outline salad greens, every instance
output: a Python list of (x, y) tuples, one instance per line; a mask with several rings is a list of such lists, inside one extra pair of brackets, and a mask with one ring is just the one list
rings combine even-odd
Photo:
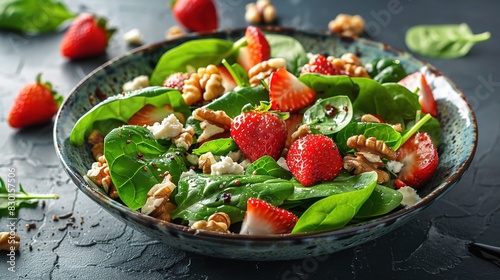
[(8, 180), (12, 178), (7, 179), (7, 185), (2, 178), (0, 178), (0, 216), (17, 216), (18, 210), (22, 207), (31, 207), (37, 204), (39, 200), (46, 199), (57, 199), (60, 197), (56, 194), (38, 194), (30, 193), (26, 192), (21, 184), (19, 184), (19, 190), (15, 192), (15, 186)]
[(407, 31), (405, 39), (407, 47), (412, 51), (421, 55), (426, 56), (440, 58), (456, 58), (465, 56), (476, 43), (487, 41), (491, 36), (489, 32), (485, 32), (480, 34), (473, 34), (470, 28), (466, 23), (453, 25), (449, 24), (445, 25), (418, 25), (411, 28)]
[[(82, 146), (89, 131), (96, 129), (105, 135), (104, 144), (104, 155), (108, 163), (111, 178), (123, 203), (135, 211), (142, 207), (152, 186), (162, 182), (166, 173), (171, 175), (173, 183), (177, 185), (169, 199), (178, 207), (171, 214), (175, 223), (185, 224), (199, 220), (205, 220), (214, 213), (220, 211), (227, 213), (235, 224), (244, 218), (248, 197), (260, 198), (274, 205), (291, 211), (300, 217), (292, 233), (338, 229), (354, 222), (387, 214), (400, 206), (402, 194), (389, 183), (383, 185), (377, 184), (377, 173), (373, 171), (352, 175), (345, 170), (334, 180), (307, 187), (300, 184), (290, 171), (282, 167), (282, 163), (268, 156), (264, 156), (246, 166), (244, 174), (207, 175), (196, 169), (185, 174), (192, 165), (187, 160), (188, 156), (200, 156), (209, 152), (218, 158), (240, 149), (232, 138), (221, 138), (201, 143), (196, 142), (197, 135), (201, 134), (200, 122), (191, 116), (191, 109), (185, 103), (180, 92), (172, 89), (155, 86), (108, 98), (86, 113), (76, 124), (70, 136), (71, 143)], [(308, 56), (299, 41), (287, 36), (267, 33), (266, 37), (271, 47), (271, 57), (286, 58), (288, 71), (297, 75), (299, 80), (316, 92), (316, 102), (301, 110), (302, 124), (310, 126), (312, 132), (326, 135), (334, 140), (340, 152), (345, 155), (354, 151), (346, 145), (347, 138), (354, 135), (374, 136), (396, 150), (417, 131), (428, 131), (437, 147), (441, 132), (439, 121), (429, 115), (421, 115), (421, 107), (417, 94), (396, 83), (406, 72), (398, 61), (387, 59), (373, 60), (368, 68), (376, 79), (349, 77), (344, 75), (332, 76), (311, 73), (299, 75), (301, 66), (308, 62)], [(243, 38), (235, 42), (219, 39), (205, 39), (188, 41), (166, 52), (159, 61), (151, 76), (151, 84), (160, 86), (164, 78), (173, 72), (185, 72), (210, 64), (223, 65), (232, 74), (238, 85), (233, 91), (229, 91), (203, 107), (215, 110), (222, 110), (231, 118), (238, 116), (245, 108), (269, 101), (269, 91), (265, 82), (258, 86), (250, 87), (245, 70), (235, 62), (240, 48), (247, 44)], [(177, 148), (169, 139), (157, 140), (147, 127), (127, 125), (127, 120), (147, 104), (158, 106), (170, 106), (172, 111), (186, 126), (192, 126), (195, 132), (192, 149)], [(363, 114), (373, 114), (388, 123), (359, 122)], [(398, 131), (391, 124), (401, 124), (403, 131)]]

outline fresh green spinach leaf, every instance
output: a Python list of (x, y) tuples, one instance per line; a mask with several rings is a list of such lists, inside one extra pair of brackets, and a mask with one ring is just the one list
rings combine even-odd
[(185, 177), (180, 180), (177, 187), (177, 192), (174, 197), (177, 207), (172, 214), (172, 219), (181, 219), (185, 221), (191, 221), (206, 220), (212, 214), (216, 212), (225, 212), (230, 216), (232, 224), (242, 220), (246, 210), (247, 198), (254, 197), (262, 199), (276, 206), (281, 205), (284, 199), (292, 193), (293, 189), (292, 183), (286, 180), (263, 175), (226, 175), (214, 176), (202, 174), (198, 174)]
[(199, 148), (193, 149), (192, 153), (195, 155), (199, 156), (208, 152), (210, 152), (214, 155), (226, 155), (230, 152), (238, 149), (238, 147), (232, 138), (220, 138), (203, 143)]
[(489, 40), (490, 36), (490, 32), (486, 32), (479, 34), (473, 34), (470, 28), (467, 24), (463, 23), (462, 24), (452, 25), (419, 25), (411, 27), (406, 33), (405, 39), (407, 47), (412, 51), (416, 53), (424, 56), (440, 58), (455, 58), (465, 56), (475, 44), (481, 42)]
[(73, 145), (83, 145), (85, 141), (85, 134), (92, 128), (94, 123), (98, 121), (108, 121), (112, 119), (115, 121), (126, 123), (131, 116), (141, 109), (144, 105), (149, 104), (156, 106), (162, 106), (168, 104), (172, 107), (174, 112), (182, 113), (186, 119), (192, 114), (189, 108), (185, 103), (180, 92), (174, 89), (159, 87), (150, 87), (139, 90), (109, 97), (105, 100), (95, 106), (77, 121), (70, 135), (70, 140)]
[(352, 104), (348, 96), (333, 96), (323, 100), (319, 100), (305, 111), (303, 117), (303, 123), (308, 125), (325, 135), (331, 135), (337, 132), (343, 128), (352, 120), (353, 112)]
[(352, 136), (357, 135), (363, 135), (367, 138), (374, 137), (378, 140), (383, 140), (390, 148), (396, 149), (400, 146), (402, 139), (401, 134), (395, 130), (392, 126), (384, 123), (351, 122), (343, 129), (338, 132), (336, 136), (336, 142), (339, 149), (344, 155), (352, 152), (352, 149), (347, 146), (347, 139)]
[(16, 216), (20, 208), (25, 207), (35, 207), (39, 200), (46, 199), (57, 199), (60, 197), (56, 194), (35, 194), (26, 192), (23, 188), (22, 184), (19, 184), (19, 190), (16, 192), (15, 187), (8, 177), (7, 185), (1, 177), (0, 179), (0, 217), (5, 216), (9, 216), (13, 217)]
[(260, 158), (249, 165), (245, 171), (245, 174), (250, 175), (266, 175), (287, 180), (290, 180), (293, 176), (290, 171), (283, 169), (272, 157), (265, 155)]
[(284, 58), (287, 63), (287, 70), (292, 73), (298, 76), (300, 72), (302, 66), (308, 63), (308, 59), (307, 54), (302, 45), (299, 41), (292, 37), (284, 35), (274, 34), (266, 34), (265, 36), (270, 46), (271, 50), (270, 56), (273, 58)]
[(249, 87), (241, 88), (235, 91), (228, 92), (223, 95), (212, 102), (206, 105), (205, 107), (213, 110), (224, 110), (229, 117), (233, 118), (240, 114), (243, 107), (248, 104), (255, 105), (259, 105), (261, 101), (269, 101), (269, 94), (267, 90), (261, 86), (254, 87)]
[(62, 23), (76, 16), (75, 14), (68, 10), (66, 6), (61, 1), (49, 0), (2, 0), (0, 3), (0, 28), (22, 32), (31, 33), (44, 33), (53, 31), (60, 27)]
[(123, 203), (133, 210), (137, 210), (143, 206), (147, 198), (147, 192), (156, 184), (161, 182), (166, 171), (172, 176), (172, 182), (177, 183), (182, 172), (187, 171), (184, 155), (184, 150), (176, 148), (174, 144), (169, 147), (161, 145), (147, 128), (140, 126), (126, 125), (113, 130), (105, 137), (104, 144), (104, 155), (108, 163), (111, 178)]
[[(405, 122), (415, 120), (416, 115), (417, 111), (421, 111), (421, 106), (418, 99), (418, 95), (412, 92), (405, 87), (399, 84), (395, 83), (386, 83), (382, 85), (387, 91), (395, 102), (396, 107), (392, 109), (398, 111), (401, 116)], [(404, 123), (401, 124), (404, 125)]]
[(353, 103), (357, 99), (359, 92), (359, 87), (349, 76), (341, 75), (330, 76), (312, 73), (308, 73), (299, 76), (299, 80), (305, 84), (316, 92), (316, 99), (325, 99), (329, 97), (343, 95), (348, 96)]
[(291, 234), (317, 231), (332, 230), (344, 227), (355, 215), (372, 193), (376, 186), (376, 181), (377, 175), (375, 171), (365, 173), (366, 175), (362, 180), (358, 180), (355, 186), (355, 191), (348, 192), (332, 195), (317, 201), (308, 208), (302, 215), (297, 222)]
[(386, 214), (390, 212), (399, 206), (403, 198), (402, 193), (398, 191), (391, 188), (380, 185), (377, 185), (370, 196), (361, 207), (357, 213), (354, 218), (367, 218), (379, 216)]

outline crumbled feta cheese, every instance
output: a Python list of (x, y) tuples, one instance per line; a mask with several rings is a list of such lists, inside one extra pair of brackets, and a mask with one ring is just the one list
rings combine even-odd
[(239, 164), (234, 162), (230, 157), (222, 156), (221, 161), (217, 162), (211, 166), (211, 175), (233, 174), (243, 174), (244, 170), (244, 168)]
[(245, 169), (251, 164), (251, 161), (248, 159), (246, 159), (244, 160), (239, 164)]
[(180, 177), (181, 179), (185, 177), (192, 176), (190, 175), (194, 175), (198, 174), (192, 169), (189, 169), (189, 171), (183, 172), (181, 173)]
[(132, 80), (125, 83), (122, 88), (124, 92), (125, 91), (131, 91), (141, 89), (149, 86), (150, 85), (149, 81), (149, 77), (144, 75), (143, 75), (136, 77)]
[(182, 123), (178, 120), (174, 114), (170, 114), (169, 116), (163, 119), (161, 123), (156, 122), (151, 126), (147, 126), (147, 129), (149, 129), (155, 137), (157, 139), (170, 139), (175, 137), (179, 135), (183, 131), (183, 127)]
[(388, 161), (387, 164), (387, 168), (393, 173), (398, 173), (400, 172), (402, 167), (403, 167), (403, 163), (396, 161)]
[(287, 165), (286, 160), (285, 158), (281, 157), (277, 160), (277, 164), (284, 169), (288, 171), (290, 171)]
[(123, 37), (125, 41), (129, 44), (135, 45), (139, 45), (143, 43), (143, 38), (141, 33), (139, 29), (135, 28), (134, 28), (125, 33)]
[(241, 158), (242, 154), (240, 150), (235, 150), (237, 151), (231, 151), (226, 155), (229, 157), (235, 162), (239, 161)]
[(203, 130), (202, 134), (199, 137), (197, 141), (200, 142), (201, 142), (217, 134), (224, 132), (225, 130), (222, 128), (212, 124), (206, 121), (204, 121), (200, 123), (200, 126)]
[(406, 207), (407, 206), (411, 206), (415, 204), (421, 200), (415, 189), (409, 186), (406, 186), (399, 188), (398, 191), (403, 194), (403, 199), (401, 202), (402, 205)]

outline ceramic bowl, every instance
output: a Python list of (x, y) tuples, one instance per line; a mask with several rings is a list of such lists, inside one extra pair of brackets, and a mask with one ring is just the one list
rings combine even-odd
[(399, 59), (409, 74), (418, 70), (424, 71), (428, 81), (433, 88), (439, 111), (439, 120), (442, 126), (442, 144), (439, 150), (440, 158), (438, 169), (434, 178), (419, 191), (422, 200), (413, 206), (398, 210), (382, 217), (338, 230), (324, 232), (288, 235), (223, 235), (209, 232), (193, 230), (187, 227), (161, 221), (132, 210), (108, 197), (95, 185), (86, 181), (85, 176), (93, 161), (89, 147), (76, 147), (69, 143), (69, 135), (76, 121), (97, 103), (109, 96), (119, 93), (123, 84), (139, 75), (150, 75), (161, 55), (166, 51), (186, 41), (201, 38), (211, 37), (236, 40), (244, 36), (244, 29), (226, 31), (200, 35), (195, 35), (142, 47), (110, 61), (93, 71), (76, 86), (65, 100), (57, 116), (54, 131), (54, 138), (57, 154), (64, 168), (79, 189), (107, 211), (133, 228), (168, 245), (185, 250), (211, 256), (247, 260), (275, 260), (296, 259), (327, 254), (358, 245), (377, 238), (393, 230), (412, 218), (438, 199), (458, 181), (471, 163), (477, 145), (477, 126), (474, 114), (461, 91), (446, 77), (430, 65), (407, 54), (383, 44), (363, 39), (342, 38), (326, 34), (317, 34), (287, 29), (267, 28), (265, 32), (292, 36), (301, 42), (305, 49), (313, 53), (326, 53), (337, 56), (347, 52), (355, 52), (365, 62), (375, 58), (386, 57)]

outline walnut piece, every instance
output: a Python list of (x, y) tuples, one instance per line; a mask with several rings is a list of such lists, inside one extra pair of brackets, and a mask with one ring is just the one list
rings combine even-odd
[(108, 164), (104, 156), (98, 156), (97, 162), (92, 163), (92, 168), (87, 172), (87, 176), (95, 182), (99, 186), (103, 188), (110, 198), (114, 199), (118, 199), (118, 194), (116, 188), (113, 183), (111, 179)]
[(211, 174), (211, 166), (217, 162), (215, 159), (215, 158), (211, 152), (209, 152), (204, 154), (199, 157), (198, 166), (202, 170), (204, 174)]
[(0, 232), (0, 250), (11, 251), (11, 247), (15, 248), (13, 249), (17, 251), (20, 245), (20, 237), (17, 235), (13, 235), (12, 236), (10, 232)]
[(367, 138), (363, 135), (356, 135), (348, 138), (346, 145), (350, 148), (355, 149), (360, 152), (366, 152), (378, 155), (381, 157), (386, 158), (390, 160), (396, 160), (396, 152), (391, 148), (382, 140), (378, 140), (374, 137)]
[(172, 26), (167, 30), (167, 31), (165, 35), (166, 39), (170, 39), (168, 40), (179, 38), (185, 36), (186, 34), (182, 29), (180, 26), (176, 25)]
[(176, 207), (173, 203), (169, 202), (169, 197), (176, 186), (172, 182), (172, 178), (170, 175), (166, 175), (161, 183), (156, 184), (148, 191), (147, 195), (147, 199), (145, 205), (141, 209), (141, 213), (163, 220), (168, 222), (171, 221), (171, 213)]
[(186, 104), (191, 105), (204, 100), (209, 101), (214, 99), (220, 96), (225, 92), (225, 88), (222, 84), (222, 78), (217, 67), (217, 66), (211, 64), (206, 67), (202, 67), (198, 68), (196, 73), (192, 74), (189, 79), (185, 80), (184, 85), (182, 92)]
[(291, 138), (291, 143), (292, 143), (296, 140), (309, 134), (311, 134), (311, 131), (310, 126), (306, 125), (300, 125), (296, 131), (292, 133)]
[(206, 108), (198, 108), (194, 110), (192, 114), (195, 119), (201, 121), (206, 121), (212, 124), (222, 128), (225, 130), (229, 130), (231, 126), (232, 119), (227, 115), (225, 111), (221, 110), (216, 111)]
[(364, 77), (371, 78), (367, 71), (364, 67), (359, 57), (352, 53), (345, 53), (339, 58), (332, 56), (328, 56), (327, 59), (335, 68), (339, 69), (343, 69), (346, 73), (348, 75), (352, 77)]
[(188, 126), (188, 127), (183, 129), (182, 131), (177, 137), (173, 138), (173, 143), (178, 147), (184, 147), (187, 151), (193, 142), (193, 137), (195, 133), (193, 128), (192, 126)]
[(223, 212), (216, 212), (209, 217), (207, 221), (196, 221), (191, 227), (191, 228), (199, 230), (205, 230), (224, 233), (230, 233), (229, 228), (231, 221), (229, 215)]
[(355, 174), (358, 174), (366, 172), (373, 171), (377, 172), (378, 177), (376, 183), (381, 184), (388, 181), (389, 177), (388, 173), (380, 169), (385, 165), (382, 161), (376, 162), (372, 162), (365, 158), (364, 154), (359, 153), (355, 153), (355, 156), (350, 155), (346, 155), (343, 159), (343, 166), (346, 170)]
[(271, 58), (271, 59), (261, 62), (250, 68), (248, 72), (249, 80), (251, 86), (256, 86), (260, 84), (260, 80), (264, 80), (268, 82), (270, 75), (274, 72), (280, 68), (286, 68), (286, 60), (282, 58)]
[(245, 10), (245, 20), (250, 23), (254, 24), (258, 24), (264, 21), (264, 23), (271, 23), (275, 21), (276, 17), (276, 9), (274, 5), (268, 0), (257, 0), (256, 3), (250, 3), (246, 5)]
[(357, 37), (363, 33), (365, 27), (365, 23), (362, 17), (358, 15), (338, 14), (336, 18), (329, 22), (328, 26), (329, 30), (335, 33), (339, 34), (343, 36), (353, 37)]

